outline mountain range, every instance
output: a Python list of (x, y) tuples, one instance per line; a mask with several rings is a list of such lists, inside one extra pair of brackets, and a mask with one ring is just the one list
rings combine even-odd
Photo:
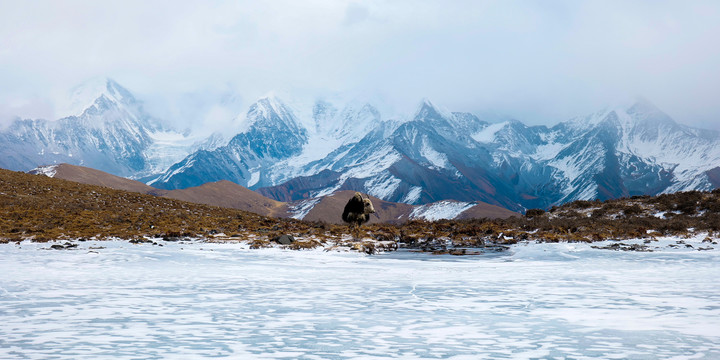
[(156, 189), (177, 190), (225, 180), (246, 187), (276, 201), (293, 204), (308, 215), (321, 198), (339, 191), (359, 191), (388, 202), (416, 205), (432, 204), (448, 200), (467, 203), (480, 201), (517, 211), (533, 208), (547, 208), (575, 200), (608, 199), (637, 195), (651, 195), (689, 190), (709, 190), (720, 186), (720, 134), (679, 124), (648, 101), (640, 98), (625, 106), (609, 108), (551, 126), (528, 126), (516, 120), (497, 122), (468, 113), (451, 112), (424, 99), (413, 114), (404, 118), (387, 118), (372, 104), (358, 101), (336, 102), (321, 99), (305, 104), (292, 103), (271, 94), (250, 104), (237, 133), (218, 135), (204, 141), (163, 126), (143, 109), (141, 101), (110, 79), (81, 92), (87, 105), (75, 115), (54, 121), (19, 119), (0, 132), (0, 167), (26, 171), (39, 165), (65, 162), (99, 169), (117, 175), (141, 180)]

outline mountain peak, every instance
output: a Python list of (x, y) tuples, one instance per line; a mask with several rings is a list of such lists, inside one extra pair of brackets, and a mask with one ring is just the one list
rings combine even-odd
[(272, 114), (283, 115), (288, 111), (286, 104), (276, 95), (273, 93), (271, 93), (258, 99), (251, 109), (254, 107), (259, 114), (264, 117), (268, 117)]
[(632, 104), (625, 109), (625, 112), (637, 119), (651, 119), (658, 120), (666, 122), (668, 121), (673, 122), (671, 118), (646, 98), (639, 96), (637, 96), (632, 103)]
[(254, 126), (259, 126), (271, 128), (275, 128), (279, 127), (299, 134), (304, 132), (300, 125), (292, 107), (288, 105), (282, 100), (275, 95), (271, 94), (257, 100), (250, 108), (247, 113), (245, 128), (249, 129)]
[(98, 77), (89, 80), (71, 89), (64, 103), (58, 106), (61, 117), (76, 116), (80, 116), (89, 108), (96, 104), (97, 101), (103, 98), (107, 101), (120, 105), (131, 105), (136, 103), (136, 100), (130, 92), (112, 79), (105, 77)]
[(441, 118), (446, 119), (452, 119), (452, 113), (443, 107), (437, 106), (431, 102), (428, 98), (423, 98), (420, 103), (414, 117), (415, 120), (424, 120)]

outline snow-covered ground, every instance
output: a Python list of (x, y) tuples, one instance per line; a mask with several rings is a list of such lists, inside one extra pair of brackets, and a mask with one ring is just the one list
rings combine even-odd
[(313, 359), (379, 358), (522, 359), (536, 358), (577, 359), (720, 359), (720, 249), (698, 251), (702, 237), (682, 240), (695, 246), (666, 247), (681, 239), (665, 239), (651, 245), (658, 251), (646, 253), (593, 249), (585, 244), (521, 244), (500, 255), (456, 257), (401, 252), (372, 256), (348, 253), (270, 249), (250, 250), (242, 244), (164, 243), (164, 247), (124, 242), (83, 242), (74, 250), (46, 250), (51, 244), (20, 243), (0, 246), (0, 359), (166, 358)]

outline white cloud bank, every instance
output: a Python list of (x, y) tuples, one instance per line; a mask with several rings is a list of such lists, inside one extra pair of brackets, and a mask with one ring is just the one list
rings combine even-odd
[[(715, 46), (720, 35), (720, 1), (414, 1), (281, 1), (102, 1), (8, 1), (0, 3), (0, 116), (54, 117), (50, 97), (92, 76), (110, 76), (149, 102), (150, 109), (173, 108), (159, 115), (198, 123), (211, 122), (225, 111), (214, 108), (213, 100), (228, 95), (250, 101), (272, 89), (301, 93), (346, 92), (379, 96), (403, 110), (412, 109), (423, 96), (454, 110), (477, 111), (490, 109), (510, 114), (530, 123), (554, 123), (574, 115), (592, 112), (607, 104), (636, 95), (646, 96), (680, 122), (720, 130), (720, 47)], [(195, 98), (196, 106), (188, 106), (188, 98)]]

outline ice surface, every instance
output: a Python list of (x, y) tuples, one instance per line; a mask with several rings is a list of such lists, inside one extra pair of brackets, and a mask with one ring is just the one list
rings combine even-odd
[(445, 200), (416, 207), (409, 216), (412, 219), (424, 219), (430, 221), (434, 221), (442, 219), (453, 219), (460, 215), (463, 212), (469, 209), (475, 205), (474, 203)]
[[(375, 256), (314, 251), (250, 250), (240, 244), (164, 243), (164, 247), (116, 242), (87, 241), (74, 250), (45, 250), (50, 244), (21, 243), (0, 246), (0, 359), (170, 358), (328, 359), (380, 358), (519, 359), (537, 358), (596, 359), (720, 359), (720, 291), (718, 287), (720, 250), (700, 251), (682, 248), (651, 253), (623, 252), (592, 249), (586, 244), (521, 244), (502, 255), (467, 257), (436, 256), (404, 252)], [(686, 240), (688, 244), (700, 242), (700, 237)], [(679, 239), (662, 239), (669, 243)]]

